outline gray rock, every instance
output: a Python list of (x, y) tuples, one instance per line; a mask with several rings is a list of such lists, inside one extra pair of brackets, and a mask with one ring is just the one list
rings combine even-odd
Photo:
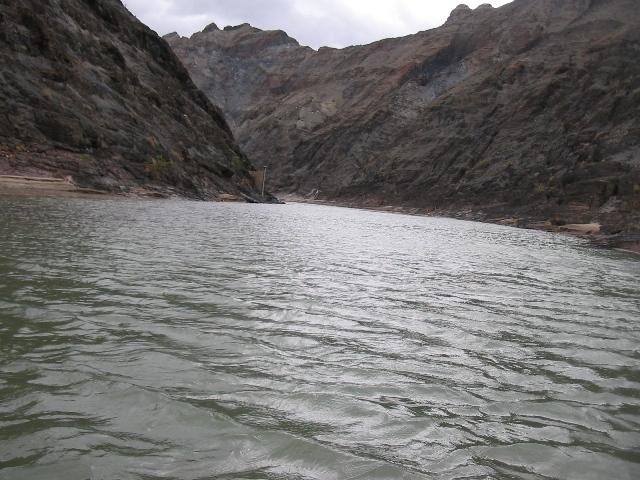
[(256, 195), (249, 172), (252, 167), (248, 159), (238, 146), (220, 110), (195, 86), (186, 70), (165, 42), (132, 15), (116, 0), (24, 0), (0, 3), (0, 173), (37, 173), (62, 177), (71, 176), (77, 185), (118, 192), (131, 187), (150, 185), (197, 198), (214, 198), (222, 193)]

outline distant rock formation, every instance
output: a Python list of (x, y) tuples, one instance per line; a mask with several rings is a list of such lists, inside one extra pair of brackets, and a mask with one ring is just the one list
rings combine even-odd
[(116, 0), (23, 0), (0, 2), (0, 173), (64, 177), (70, 176), (77, 185), (101, 190), (120, 191), (141, 186), (199, 198), (215, 198), (227, 193), (249, 199), (256, 194), (249, 172), (252, 165), (237, 145), (223, 115), (193, 83), (188, 73), (165, 42), (132, 15)]
[(518, 0), (500, 8), (458, 6), (443, 27), (407, 36), (344, 49), (323, 48), (317, 51), (300, 45), (282, 31), (261, 31), (248, 25), (220, 30), (212, 27), (185, 39), (174, 34), (166, 39), (187, 67), (195, 81), (224, 111), (243, 148), (256, 164), (270, 166), (272, 187), (281, 191), (318, 194), (322, 198), (364, 205), (402, 205), (431, 211), (468, 212), (475, 219), (523, 218), (572, 223), (600, 222), (605, 233), (640, 230), (640, 10), (636, 0)]

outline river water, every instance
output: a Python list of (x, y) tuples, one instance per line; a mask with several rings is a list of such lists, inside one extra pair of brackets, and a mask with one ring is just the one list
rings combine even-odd
[(595, 249), (575, 238), (477, 223), (318, 206), (221, 204), (178, 201), (0, 198), (0, 479), (34, 479), (270, 479), (635, 479), (640, 478), (640, 259), (624, 253)]

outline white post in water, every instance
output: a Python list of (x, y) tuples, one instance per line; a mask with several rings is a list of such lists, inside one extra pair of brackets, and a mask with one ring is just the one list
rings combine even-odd
[(262, 197), (264, 197), (265, 191), (266, 176), (267, 170), (267, 166), (264, 166), (263, 178), (262, 187), (262, 194), (261, 192)]

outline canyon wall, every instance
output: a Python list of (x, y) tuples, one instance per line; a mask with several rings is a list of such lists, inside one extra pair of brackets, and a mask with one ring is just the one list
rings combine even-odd
[(271, 189), (365, 206), (397, 205), (488, 220), (509, 217), (565, 223), (601, 222), (606, 233), (640, 231), (640, 15), (636, 0), (517, 0), (496, 10), (487, 4), (472, 10), (461, 4), (443, 26), (413, 35), (343, 49), (303, 47), (282, 31), (262, 31), (247, 24), (221, 29), (214, 23), (187, 39), (173, 33), (165, 37), (201, 89), (223, 109), (242, 148), (257, 166), (269, 166)]
[(225, 193), (252, 199), (256, 194), (249, 172), (253, 167), (235, 141), (222, 113), (193, 83), (187, 71), (164, 41), (127, 11), (119, 0), (24, 0), (20, 1), (2, 0), (0, 6), (0, 174), (69, 177), (79, 186), (115, 192), (144, 188), (193, 197), (214, 199)]

